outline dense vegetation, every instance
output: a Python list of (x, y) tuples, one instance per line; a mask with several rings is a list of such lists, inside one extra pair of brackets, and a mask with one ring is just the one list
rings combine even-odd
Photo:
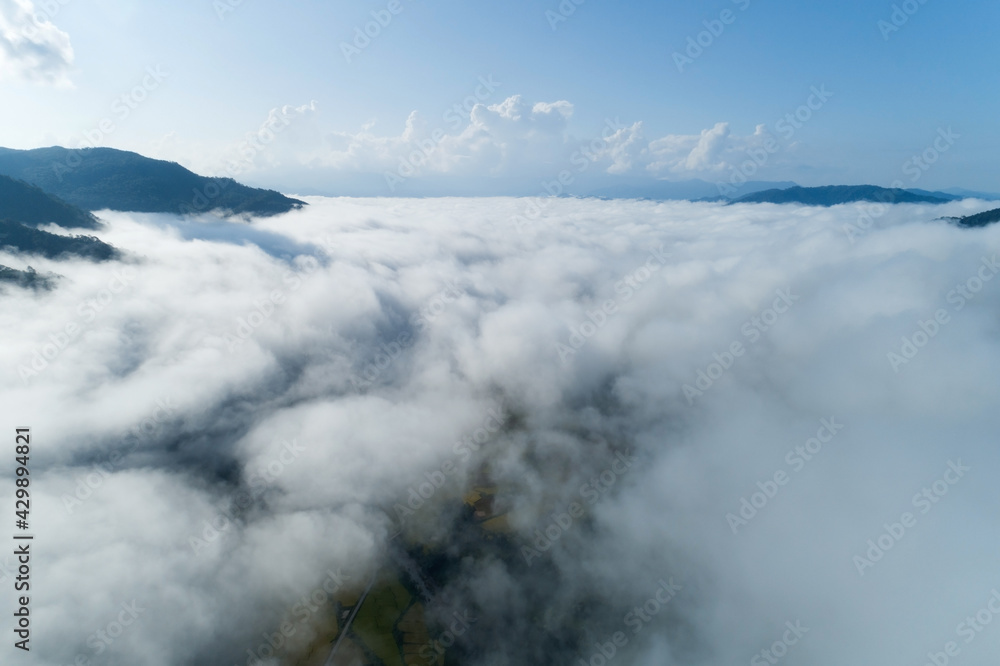
[(63, 236), (32, 228), (18, 222), (7, 220), (0, 220), (0, 247), (11, 248), (15, 251), (40, 255), (50, 259), (65, 257), (78, 257), (98, 261), (104, 261), (119, 258), (120, 254), (117, 249), (92, 236)]
[(0, 284), (13, 284), (21, 287), (35, 289), (52, 289), (55, 282), (56, 276), (52, 275), (40, 275), (30, 265), (24, 272), (0, 265)]
[(107, 148), (70, 149), (52, 147), (25, 151), (0, 148), (0, 174), (26, 181), (75, 205), (90, 211), (104, 209), (135, 212), (196, 213), (212, 210), (237, 215), (272, 216), (300, 208), (304, 203), (273, 191), (247, 187), (230, 178), (209, 178), (200, 176), (175, 163), (147, 158), (135, 153)]
[(1000, 221), (1000, 209), (996, 209), (957, 219), (957, 225), (965, 227), (983, 227)]
[(949, 199), (895, 188), (891, 189), (868, 185), (853, 186), (795, 187), (784, 189), (776, 189), (753, 193), (738, 199), (734, 203), (775, 203), (780, 204), (793, 203), (816, 206), (830, 206), (847, 203), (862, 202), (903, 203), (925, 203), (940, 204), (947, 203)]
[(99, 222), (92, 214), (49, 194), (31, 184), (0, 175), (0, 218), (37, 226), (43, 224), (51, 223), (68, 228), (84, 228), (93, 229), (98, 228)]

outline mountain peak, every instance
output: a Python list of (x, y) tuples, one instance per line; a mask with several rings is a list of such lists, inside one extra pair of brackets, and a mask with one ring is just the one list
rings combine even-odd
[(30, 150), (0, 149), (0, 174), (23, 180), (59, 197), (69, 203), (89, 211), (104, 209), (135, 212), (189, 214), (220, 212), (227, 215), (272, 216), (300, 208), (307, 204), (274, 191), (245, 186), (232, 179), (200, 176), (176, 163), (145, 157), (137, 153), (109, 148), (90, 148), (71, 150), (60, 146)]
[(817, 206), (830, 206), (848, 203), (863, 202), (900, 203), (923, 203), (942, 204), (954, 199), (946, 195), (924, 194), (896, 188), (886, 188), (870, 185), (849, 186), (793, 187), (786, 189), (765, 190), (741, 197), (731, 203), (773, 203), (780, 204), (793, 203)]

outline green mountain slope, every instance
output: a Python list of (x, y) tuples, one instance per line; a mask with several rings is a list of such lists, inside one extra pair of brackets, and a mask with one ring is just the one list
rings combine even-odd
[(1000, 221), (1000, 209), (995, 209), (977, 214), (960, 218), (956, 222), (959, 226), (972, 228), (979, 227), (984, 227)]
[(99, 222), (92, 214), (47, 193), (34, 185), (5, 176), (0, 175), (0, 219), (4, 219), (36, 226), (51, 223), (67, 228), (84, 228), (93, 229), (98, 228)]
[(861, 202), (904, 203), (925, 203), (940, 204), (947, 203), (948, 199), (916, 193), (900, 189), (891, 189), (868, 185), (852, 186), (796, 187), (778, 190), (769, 190), (753, 193), (738, 199), (734, 203), (775, 203), (780, 204), (793, 203), (817, 206), (830, 206), (847, 203)]
[(0, 265), (0, 285), (7, 284), (11, 284), (25, 288), (39, 290), (43, 289), (47, 290), (53, 288), (55, 284), (55, 275), (40, 275), (33, 268), (29, 267), (25, 271), (21, 271)]
[(229, 178), (209, 178), (200, 176), (175, 163), (147, 158), (136, 153), (106, 148), (70, 150), (58, 146), (26, 151), (0, 148), (0, 174), (24, 180), (77, 206), (90, 211), (104, 209), (139, 212), (194, 213), (212, 210), (239, 215), (269, 216), (283, 213), (302, 207), (304, 203), (273, 191), (247, 187)]
[(40, 255), (50, 259), (69, 257), (78, 257), (96, 261), (106, 261), (120, 257), (120, 251), (92, 236), (63, 236), (32, 228), (18, 222), (0, 219), (0, 247), (11, 248), (15, 251)]

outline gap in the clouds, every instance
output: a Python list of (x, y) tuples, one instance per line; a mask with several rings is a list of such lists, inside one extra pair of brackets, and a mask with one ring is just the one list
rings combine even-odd
[(124, 322), (118, 336), (119, 344), (118, 348), (119, 352), (108, 360), (107, 371), (118, 380), (125, 380), (141, 368), (152, 352), (152, 345), (155, 337), (152, 331), (139, 320), (135, 319)]
[[(248, 664), (245, 654), (290, 621), (311, 660), (330, 654), (333, 623), (360, 598), (361, 589), (343, 590), (303, 617), (292, 610), (322, 572), (343, 565), (357, 589), (372, 581), (370, 603), (344, 644), (361, 645), (366, 636), (417, 647), (448, 640), (446, 665), (745, 664), (787, 619), (817, 624), (798, 654), (813, 655), (846, 633), (838, 617), (870, 619), (852, 597), (850, 557), (926, 483), (933, 482), (950, 456), (977, 454), (968, 422), (990, 403), (996, 296), (987, 286), (896, 380), (884, 355), (946, 303), (945, 292), (977, 272), (1000, 227), (959, 231), (920, 206), (888, 207), (852, 242), (841, 227), (857, 222), (864, 206), (812, 207), (552, 200), (527, 235), (494, 223), (525, 208), (519, 199), (361, 201), (316, 199), (307, 211), (251, 224), (158, 216), (114, 217), (108, 233), (150, 258), (136, 268), (145, 275), (102, 316), (99, 332), (33, 389), (10, 394), (18, 414), (61, 407), (64, 431), (42, 455), (58, 456), (67, 489), (89, 476), (114, 448), (135, 443), (73, 520), (82, 527), (56, 551), (64, 562), (93, 561), (92, 524), (104, 526), (124, 565), (107, 568), (122, 582), (82, 578), (89, 596), (146, 594), (152, 612), (137, 652), (170, 641), (192, 647), (164, 664)], [(816, 432), (814, 420), (836, 416), (849, 428), (736, 536), (725, 514), (792, 465), (785, 455)], [(929, 519), (862, 581), (880, 599), (879, 577), (934, 574), (934, 526)], [(279, 263), (314, 242), (327, 270), (299, 270), (273, 305), (227, 355), (222, 338), (283, 273)], [(99, 416), (130, 424), (162, 393), (178, 404), (177, 411), (137, 441), (105, 428)], [(25, 296), (23, 322), (50, 320), (33, 339), (57, 330), (77, 296), (44, 311)], [(724, 376), (692, 406), (680, 388), (715, 361), (726, 365)], [(662, 257), (657, 280), (598, 311), (652, 257)], [(719, 359), (756, 316), (768, 326), (736, 364)], [(802, 301), (774, 323), (765, 317), (780, 287)], [(420, 602), (419, 640), (403, 641), (396, 630), (413, 605)], [(456, 612), (478, 618), (458, 640), (448, 633)], [(370, 617), (392, 607), (388, 630), (372, 635)], [(965, 485), (932, 514), (935, 521), (964, 501)], [(262, 230), (277, 238), (268, 252), (246, 234)], [(903, 584), (893, 592), (891, 612), (910, 605)], [(176, 598), (143, 588), (148, 580), (180, 590)], [(953, 400), (964, 404), (955, 414), (924, 406)], [(917, 570), (907, 566), (919, 546), (930, 556)], [(950, 203), (945, 212), (972, 212), (972, 204)], [(102, 280), (73, 265), (81, 282)], [(65, 621), (67, 636), (90, 633)], [(564, 360), (555, 343), (576, 345)], [(885, 423), (865, 426), (875, 412)]]
[(241, 246), (248, 244), (254, 245), (270, 256), (286, 262), (292, 261), (295, 257), (304, 255), (311, 256), (323, 263), (324, 255), (320, 248), (311, 244), (301, 243), (281, 234), (261, 229), (248, 222), (235, 222), (230, 219), (207, 214), (197, 217), (161, 214), (133, 214), (134, 219), (164, 229), (175, 229), (185, 241), (198, 240), (231, 244)]

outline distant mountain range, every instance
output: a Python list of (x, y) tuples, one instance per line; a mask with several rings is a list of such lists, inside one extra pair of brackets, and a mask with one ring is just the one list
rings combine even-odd
[[(53, 234), (36, 228), (49, 223), (70, 229), (99, 229), (102, 223), (89, 211), (102, 210), (182, 214), (209, 212), (243, 216), (273, 216), (303, 207), (305, 203), (271, 190), (247, 187), (231, 179), (202, 177), (175, 163), (147, 158), (136, 153), (106, 148), (71, 150), (57, 147), (31, 150), (0, 149), (0, 247), (16, 252), (56, 259), (75, 257), (104, 262), (122, 257), (117, 249), (93, 236)], [(850, 186), (801, 187), (791, 182), (747, 182), (740, 189), (738, 199), (721, 198), (716, 185), (703, 180), (667, 181), (623, 177), (606, 180), (577, 181), (573, 187), (537, 193), (624, 199), (719, 201), (730, 203), (765, 203), (825, 206), (861, 202), (942, 204), (963, 198), (1000, 199), (1000, 195), (958, 189), (936, 192), (917, 189), (892, 189), (868, 185)], [(58, 275), (42, 275), (30, 268), (20, 271), (0, 265), (0, 283), (11, 283), (32, 288), (50, 288)], [(493, 196), (516, 196), (520, 191), (535, 192), (540, 187), (531, 178), (501, 180), (490, 186)], [(943, 218), (964, 227), (980, 227), (1000, 221), (1000, 209), (960, 218)], [(455, 190), (450, 196), (470, 196), (477, 193)], [(413, 196), (414, 192), (398, 191), (396, 195)], [(443, 180), (439, 185), (445, 191), (448, 186)]]
[(272, 216), (300, 208), (306, 204), (274, 191), (247, 187), (230, 178), (212, 178), (200, 176), (175, 163), (147, 158), (136, 153), (107, 148), (92, 148), (73, 150), (57, 147), (29, 150), (0, 149), (0, 174), (28, 182), (69, 203), (89, 211), (105, 209), (120, 211), (185, 214), (214, 211), (235, 215)]
[[(135, 153), (105, 148), (73, 150), (55, 147), (32, 150), (0, 149), (0, 247), (16, 252), (54, 259), (77, 257), (95, 261), (105, 261), (120, 258), (120, 251), (93, 236), (64, 236), (33, 228), (45, 224), (53, 224), (67, 228), (98, 229), (102, 224), (90, 211), (103, 209), (135, 212), (187, 214), (215, 211), (228, 215), (253, 216), (272, 216), (300, 208), (306, 204), (273, 191), (244, 186), (231, 179), (202, 177), (174, 163), (147, 158)], [(51, 288), (57, 276), (39, 274), (29, 267), (25, 272), (0, 265), (0, 282), (31, 288)]]
[(975, 228), (984, 227), (995, 223), (1000, 222), (1000, 208), (973, 215), (956, 218), (952, 217), (943, 219), (954, 222), (959, 226), (969, 228)]
[[(720, 195), (718, 185), (709, 182), (695, 179), (684, 181), (625, 181), (617, 185), (588, 188), (586, 196), (615, 199), (680, 200), (701, 201), (728, 201), (727, 197)], [(784, 182), (750, 181), (741, 185), (738, 191), (742, 195), (747, 195), (766, 190), (782, 190), (798, 186), (793, 182)]]
[[(970, 192), (970, 197), (965, 197), (953, 192), (936, 192), (912, 189), (907, 190), (864, 185), (862, 186), (830, 186), (809, 188), (797, 186), (785, 189), (773, 189), (753, 193), (729, 202), (730, 204), (753, 203), (799, 204), (813, 206), (832, 206), (841, 204), (863, 202), (898, 203), (918, 203), (941, 204), (966, 198), (974, 198), (989, 200), (987, 194)], [(1000, 208), (964, 217), (947, 217), (938, 219), (952, 222), (962, 227), (971, 228), (984, 227), (1000, 221)]]
[[(121, 256), (118, 250), (92, 236), (67, 236), (51, 233), (34, 228), (40, 225), (49, 223), (68, 228), (97, 229), (101, 224), (92, 214), (76, 207), (27, 183), (0, 175), (0, 248), (16, 252), (43, 256), (50, 259), (77, 257), (97, 261), (107, 261)], [(0, 282), (12, 283), (31, 288), (47, 288), (52, 286), (54, 276), (41, 276), (32, 269), (23, 272), (0, 265)]]
[(731, 203), (767, 203), (786, 204), (791, 203), (815, 206), (831, 206), (848, 203), (862, 202), (943, 204), (956, 199), (957, 197), (932, 193), (925, 194), (907, 190), (866, 185), (854, 186), (794, 187), (783, 189), (774, 189), (750, 194), (737, 199)]
[(974, 198), (989, 201), (1000, 201), (1000, 194), (996, 193), (990, 193), (979, 191), (970, 190), (962, 188), (950, 188), (942, 191), (944, 193), (955, 196), (958, 199)]
[(904, 190), (909, 193), (926, 197), (940, 199), (947, 201), (956, 201), (968, 198), (974, 198), (970, 196), (968, 197), (942, 191), (931, 191), (915, 188), (908, 188)]

